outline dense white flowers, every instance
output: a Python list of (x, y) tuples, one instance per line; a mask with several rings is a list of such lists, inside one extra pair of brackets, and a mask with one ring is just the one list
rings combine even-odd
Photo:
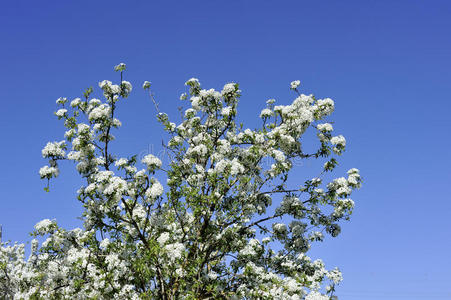
[(221, 112), (221, 115), (225, 116), (229, 116), (232, 111), (232, 108), (230, 107), (224, 107)]
[(346, 144), (346, 139), (341, 135), (337, 136), (331, 138), (331, 143), (334, 145), (340, 145), (345, 146)]
[(121, 91), (121, 89), (119, 85), (112, 84), (112, 82), (107, 80), (102, 80), (104, 81), (99, 82), (99, 86), (103, 91), (104, 89), (104, 94), (107, 95), (111, 94), (112, 95), (119, 94)]
[(102, 119), (108, 118), (109, 117), (111, 113), (111, 109), (109, 105), (104, 103), (93, 109), (92, 110), (89, 114), (89, 120), (92, 121), (96, 121)]
[(121, 85), (123, 90), (124, 96), (128, 96), (132, 90), (132, 86), (130, 82), (123, 80), (125, 81), (122, 81)]
[(56, 166), (54, 167), (45, 166), (41, 168), (40, 167), (39, 173), (41, 178), (47, 178), (49, 179), (53, 177), (57, 177), (59, 174), (59, 170)]
[(352, 191), (348, 184), (348, 181), (343, 177), (339, 177), (341, 178), (334, 179), (333, 182), (329, 183), (328, 188), (329, 190), (333, 190), (334, 191), (340, 196), (345, 196), (351, 194)]
[(205, 156), (208, 152), (208, 151), (207, 147), (203, 144), (199, 145), (198, 145), (192, 148), (188, 149), (187, 154), (189, 154), (201, 156)]
[(325, 116), (327, 116), (331, 114), (334, 110), (335, 106), (334, 107), (334, 102), (332, 99), (328, 98), (324, 99), (322, 99), (318, 100), (315, 106), (316, 110), (316, 118), (319, 119)]
[(84, 134), (89, 132), (90, 128), (90, 126), (86, 124), (82, 123), (81, 123), (77, 125), (77, 130), (79, 134)]
[(349, 185), (354, 188), (359, 188), (361, 184), (361, 180), (359, 172), (359, 170), (355, 168), (352, 168), (347, 172), (348, 176), (347, 180), (348, 184)]
[(152, 185), (146, 192), (146, 196), (150, 198), (155, 198), (161, 196), (163, 193), (163, 187), (160, 182), (159, 183), (156, 179), (155, 181)]
[(168, 232), (164, 232), (157, 238), (157, 242), (161, 245), (159, 246), (164, 246), (168, 240), (169, 240), (170, 236)]
[(118, 167), (124, 167), (126, 166), (128, 161), (126, 160), (128, 159), (122, 158), (121, 158), (115, 162), (115, 165)]
[(147, 166), (148, 170), (150, 170), (152, 171), (161, 167), (162, 163), (160, 159), (155, 156), (151, 154), (147, 154), (149, 155), (144, 156), (142, 160), (142, 164), (143, 163)]
[(167, 251), (169, 259), (173, 261), (181, 258), (182, 254), (185, 250), (185, 248), (183, 244), (181, 243), (173, 243), (175, 244), (170, 244), (165, 246), (165, 250)]
[(74, 108), (80, 105), (82, 102), (80, 98), (76, 98), (72, 100), (70, 104), (70, 106)]
[(265, 109), (263, 109), (260, 114), (260, 117), (263, 118), (267, 118), (272, 116), (273, 114), (272, 110), (271, 110), (267, 108)]
[(58, 142), (48, 142), (44, 148), (42, 150), (42, 156), (45, 158), (55, 157), (56, 158), (63, 158), (65, 155), (64, 147), (65, 149), (66, 145), (65, 141), (62, 141)]
[(311, 291), (305, 298), (305, 300), (329, 300), (330, 298), (328, 296), (320, 294), (318, 291)]
[[(213, 89), (202, 89), (198, 79), (192, 78), (185, 83), (190, 89), (179, 98), (188, 100), (179, 124), (162, 112), (157, 116), (170, 138), (164, 146), (170, 160), (164, 170), (160, 158), (150, 154), (144, 156), (141, 161), (147, 168), (137, 171), (138, 155), (122, 157), (112, 152), (113, 131), (122, 125), (115, 109), (133, 90), (130, 82), (122, 80), (119, 85), (105, 79), (99, 83), (105, 100), (91, 98), (92, 88), (84, 93), (86, 100), (74, 99), (68, 108), (66, 98), (57, 99), (57, 104), (64, 106), (55, 113), (65, 126), (65, 141), (48, 143), (41, 152), (48, 164), (39, 170), (40, 177), (47, 180), (59, 175), (58, 164), (66, 159), (76, 162), (76, 169), (86, 182), (76, 193), (83, 206), (83, 229), (65, 230), (47, 218), (35, 225), (29, 259), (25, 258), (24, 245), (3, 243), (0, 248), (0, 298), (15, 299), (171, 299), (179, 298), (202, 299), (326, 299), (333, 294), (342, 277), (338, 269), (327, 271), (322, 260), (311, 260), (306, 254), (314, 242), (324, 241), (326, 235), (336, 236), (342, 231), (338, 221), (349, 218), (356, 203), (349, 197), (353, 190), (360, 187), (362, 181), (358, 169), (350, 169), (345, 176), (327, 182), (323, 171), (332, 171), (337, 163), (329, 148), (340, 155), (347, 143), (342, 135), (331, 137), (332, 125), (324, 119), (335, 109), (332, 99), (317, 99), (312, 95), (298, 94), (299, 80), (290, 83), (295, 95), (291, 103), (274, 106), (275, 100), (271, 99), (260, 113), (262, 128), (250, 129), (237, 122), (238, 100), (241, 94), (237, 83), (227, 83), (220, 92)], [(324, 170), (293, 186), (289, 176), (298, 163), (309, 158), (326, 159)], [(304, 132), (313, 129), (321, 143), (316, 151), (304, 152)], [(122, 74), (127, 67), (122, 62), (114, 68)], [(150, 82), (145, 81), (142, 88), (150, 90)], [(167, 189), (156, 179), (166, 179)]]
[(276, 161), (281, 162), (283, 162), (287, 159), (286, 158), (283, 152), (279, 150), (275, 150), (275, 148), (272, 152), (273, 155)]
[(285, 234), (287, 232), (287, 228), (285, 224), (281, 223), (276, 223), (274, 224), (273, 225), (273, 230), (278, 234)]
[(230, 168), (230, 172), (232, 176), (236, 176), (237, 175), (245, 172), (245, 170), (242, 164), (235, 158), (231, 161)]
[(112, 177), (109, 181), (107, 185), (106, 184), (103, 193), (106, 195), (112, 195), (116, 194), (120, 195), (124, 194), (125, 191), (127, 191), (127, 182), (121, 178), (119, 177)]
[(325, 124), (318, 124), (317, 127), (318, 130), (324, 132), (329, 132), (333, 131), (333, 127), (332, 125), (328, 123), (323, 123)]
[(44, 219), (37, 223), (34, 227), (37, 232), (41, 233), (45, 233), (49, 230), (52, 229), (50, 228), (56, 224), (52, 221), (48, 219)]
[(260, 244), (258, 240), (256, 239), (251, 239), (247, 245), (239, 252), (240, 255), (245, 256), (253, 256), (257, 254), (257, 251), (261, 250), (260, 249)]
[(102, 80), (104, 81), (99, 82), (99, 87), (103, 89), (104, 88), (108, 86), (112, 85), (112, 82), (107, 80)]
[(55, 112), (55, 115), (60, 118), (65, 116), (67, 113), (67, 109), (59, 109), (59, 110)]
[(346, 144), (346, 139), (341, 135), (338, 136), (335, 136), (330, 139), (331, 144), (335, 146), (333, 149), (334, 152), (340, 155), (345, 148)]
[(225, 85), (224, 84), (223, 90), (221, 92), (222, 95), (227, 95), (231, 94), (236, 91), (236, 84), (234, 83), (229, 83)]

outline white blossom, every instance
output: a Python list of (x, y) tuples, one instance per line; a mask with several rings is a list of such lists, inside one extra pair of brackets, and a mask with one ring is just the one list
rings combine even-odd
[(328, 296), (320, 294), (319, 292), (314, 290), (315, 291), (311, 291), (306, 297), (305, 300), (329, 300), (330, 298)]
[(80, 105), (81, 104), (81, 100), (80, 98), (76, 98), (72, 100), (70, 104), (70, 106), (74, 108)]
[(123, 88), (123, 92), (127, 95), (132, 91), (132, 86), (130, 82), (128, 81), (123, 80), (121, 84)]
[(226, 84), (225, 84), (222, 91), (221, 92), (222, 95), (232, 94), (231, 93), (235, 92), (236, 89), (235, 86), (237, 84), (233, 83), (228, 83)]
[(95, 121), (109, 117), (111, 113), (111, 109), (109, 105), (107, 104), (102, 104), (99, 106), (94, 108), (89, 114), (89, 120), (91, 121)]
[(298, 86), (299, 88), (300, 82), (299, 80), (294, 80), (296, 81), (292, 81), (290, 85), (291, 90), (292, 89), (296, 89)]
[(151, 85), (152, 84), (148, 81), (144, 81), (143, 85), (143, 89), (149, 89)]
[(333, 151), (337, 154), (341, 154), (344, 149), (345, 149), (346, 143), (346, 139), (341, 135), (337, 136), (335, 136), (330, 139), (331, 144), (336, 146), (333, 149)]
[(59, 110), (55, 112), (55, 114), (56, 116), (62, 118), (60, 117), (64, 117), (67, 113), (67, 109), (59, 109)]
[(107, 80), (102, 80), (104, 81), (99, 82), (99, 87), (103, 89), (108, 86), (111, 86), (112, 84), (112, 82)]
[(225, 116), (229, 116), (230, 115), (232, 111), (232, 107), (228, 106), (226, 107), (224, 107), (221, 112), (221, 115)]
[(163, 193), (163, 187), (161, 184), (161, 183), (156, 180), (155, 180), (151, 187), (146, 192), (146, 196), (151, 198), (155, 198), (161, 196)]
[(170, 236), (168, 232), (164, 232), (161, 234), (160, 235), (157, 240), (160, 245), (163, 246), (164, 246), (169, 239)]
[(34, 226), (35, 230), (40, 233), (44, 233), (48, 231), (55, 223), (52, 221), (48, 219), (43, 219)]
[(124, 71), (126, 69), (126, 65), (125, 63), (121, 63), (117, 65), (114, 67), (115, 72), (116, 71)]
[(346, 139), (341, 135), (337, 136), (335, 136), (331, 138), (331, 144), (336, 145), (340, 145), (345, 146), (346, 144)]
[(160, 159), (155, 156), (151, 154), (147, 154), (149, 155), (144, 156), (142, 160), (142, 164), (143, 162), (147, 167), (150, 170), (154, 170), (160, 168), (162, 165), (162, 163)]
[(65, 152), (63, 149), (65, 146), (65, 141), (62, 141), (58, 142), (48, 142), (44, 148), (42, 150), (42, 155), (44, 158), (53, 157), (61, 157), (61, 158), (65, 156)]
[(168, 254), (169, 259), (173, 261), (181, 258), (182, 254), (185, 250), (185, 246), (181, 243), (175, 243), (173, 244), (169, 244), (165, 246), (165, 250), (169, 253)]
[(241, 163), (235, 158), (231, 161), (230, 172), (232, 176), (236, 176), (237, 175), (245, 172), (245, 170)]
[(100, 243), (100, 247), (104, 249), (106, 249), (111, 242), (110, 241), (108, 238), (103, 239)]
[(329, 123), (325, 123), (323, 124), (318, 124), (317, 127), (318, 130), (324, 132), (329, 132), (333, 131), (333, 126)]
[(125, 167), (125, 166), (128, 162), (128, 160), (124, 158), (122, 158), (118, 159), (115, 163), (115, 166), (120, 167)]
[(267, 108), (266, 108), (262, 110), (260, 114), (260, 118), (267, 118), (272, 116), (273, 115), (273, 111)]
[(55, 166), (56, 167), (42, 166), (44, 167), (40, 168), (39, 173), (41, 178), (46, 178), (57, 177), (59, 174), (59, 169)]
[(58, 104), (62, 105), (66, 103), (67, 102), (67, 98), (63, 97), (61, 97), (57, 99), (56, 102)]

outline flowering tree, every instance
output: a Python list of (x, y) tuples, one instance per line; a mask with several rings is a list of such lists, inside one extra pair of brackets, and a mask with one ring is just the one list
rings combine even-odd
[[(120, 158), (111, 153), (112, 131), (122, 125), (116, 117), (116, 106), (130, 95), (133, 86), (123, 79), (125, 63), (114, 67), (120, 73), (121, 81), (118, 85), (106, 80), (99, 83), (105, 100), (92, 98), (93, 88), (84, 92), (84, 99), (76, 98), (70, 102), (64, 97), (56, 101), (61, 107), (55, 114), (66, 126), (65, 139), (60, 142), (49, 142), (41, 152), (50, 163), (39, 170), (41, 178), (49, 180), (59, 175), (58, 164), (65, 160), (75, 161), (78, 172), (87, 183), (78, 190), (78, 199), (83, 205), (84, 229), (65, 230), (49, 219), (38, 222), (32, 234), (43, 241), (40, 245), (37, 238), (31, 241), (31, 255), (25, 259), (24, 244), (2, 243), (0, 254), (0, 297), (4, 299), (251, 299), (330, 299), (342, 275), (338, 269), (327, 271), (321, 260), (312, 261), (306, 254), (313, 242), (324, 240), (324, 232), (334, 237), (340, 233), (339, 220), (348, 219), (355, 204), (349, 197), (353, 189), (359, 187), (361, 181), (358, 169), (350, 169), (347, 175), (325, 183), (322, 178), (338, 164), (333, 154), (339, 155), (344, 151), (346, 142), (343, 136), (332, 136), (332, 125), (322, 121), (335, 110), (332, 99), (317, 99), (312, 95), (305, 95), (298, 92), (299, 81), (292, 81), (291, 88), (297, 96), (290, 105), (275, 105), (275, 100), (267, 100), (267, 107), (261, 111), (262, 126), (258, 129), (244, 129), (236, 123), (237, 108), (240, 91), (237, 83), (227, 83), (221, 91), (202, 89), (198, 80), (193, 78), (185, 82), (190, 91), (180, 96), (189, 106), (179, 124), (173, 123), (165, 113), (158, 113), (158, 119), (171, 137), (165, 146), (171, 158), (166, 167), (158, 157), (148, 154), (139, 161), (136, 155), (128, 158)], [(316, 176), (290, 187), (289, 174), (298, 159), (322, 159), (325, 163)], [(301, 141), (303, 134), (310, 128), (318, 133), (318, 149), (312, 153), (304, 153)], [(168, 178), (165, 189), (155, 176)], [(153, 100), (149, 82), (144, 82), (143, 88), (148, 90)]]

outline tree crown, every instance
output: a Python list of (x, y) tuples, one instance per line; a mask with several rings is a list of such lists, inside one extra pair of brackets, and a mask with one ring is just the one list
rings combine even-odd
[[(119, 64), (114, 69), (121, 74), (118, 85), (106, 80), (99, 83), (104, 100), (92, 98), (93, 88), (87, 89), (82, 98), (59, 98), (56, 103), (61, 107), (54, 113), (66, 128), (63, 141), (47, 143), (41, 154), (50, 162), (39, 170), (40, 178), (49, 180), (59, 175), (58, 164), (65, 160), (75, 161), (78, 173), (85, 179), (85, 185), (78, 190), (77, 197), (83, 206), (84, 229), (64, 230), (55, 221), (46, 219), (36, 224), (33, 235), (46, 238), (41, 245), (34, 238), (30, 257), (25, 260), (24, 245), (2, 244), (0, 255), (0, 283), (4, 297), (25, 298), (62, 298), (70, 296), (97, 299), (123, 298), (142, 299), (328, 299), (333, 296), (335, 285), (342, 281), (339, 269), (327, 271), (321, 260), (312, 261), (306, 254), (314, 241), (323, 241), (325, 233), (335, 237), (340, 233), (339, 221), (350, 217), (355, 203), (349, 198), (354, 188), (360, 187), (361, 181), (358, 169), (350, 169), (345, 177), (339, 177), (328, 183), (324, 182), (324, 174), (333, 171), (337, 164), (336, 155), (342, 155), (347, 142), (342, 135), (332, 136), (333, 126), (324, 120), (334, 111), (334, 100), (320, 99), (299, 92), (300, 81), (293, 81), (290, 86), (296, 97), (290, 105), (276, 105), (273, 99), (267, 100), (267, 107), (260, 112), (261, 128), (249, 129), (236, 122), (238, 103), (241, 93), (237, 83), (227, 83), (221, 91), (202, 89), (199, 81), (193, 77), (185, 83), (189, 90), (179, 98), (189, 105), (178, 125), (166, 114), (160, 112), (148, 81), (143, 83), (158, 111), (157, 118), (171, 138), (164, 146), (171, 161), (165, 166), (159, 157), (149, 154), (145, 156), (116, 157), (109, 146), (114, 139), (112, 131), (122, 126), (115, 113), (117, 106), (130, 95), (133, 85), (122, 79), (127, 65)], [(322, 159), (326, 162), (316, 176), (290, 187), (289, 174), (296, 166), (296, 160)], [(310, 128), (316, 131), (319, 148), (310, 154), (303, 151), (302, 136)], [(168, 178), (164, 186), (156, 177), (157, 173)]]

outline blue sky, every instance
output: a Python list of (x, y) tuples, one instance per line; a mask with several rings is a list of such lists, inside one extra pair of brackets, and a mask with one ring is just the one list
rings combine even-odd
[[(335, 99), (336, 110), (333, 116), (335, 132), (346, 136), (349, 146), (340, 161), (337, 176), (351, 167), (359, 168), (365, 180), (363, 188), (354, 195), (356, 208), (351, 221), (343, 224), (342, 234), (317, 245), (309, 255), (322, 258), (328, 267), (339, 266), (345, 277), (337, 292), (340, 299), (451, 299), (451, 238), (451, 198), (449, 193), (451, 160), (449, 155), (451, 124), (449, 114), (451, 107), (451, 4), (446, 1), (210, 1), (3, 1), (0, 5), (1, 70), (0, 123), (0, 155), (4, 162), (0, 178), (2, 193), (0, 216), (5, 240), (27, 241), (34, 224), (44, 218), (56, 218), (63, 227), (78, 227), (81, 210), (74, 193), (81, 183), (70, 164), (63, 166), (60, 177), (51, 183), (51, 193), (45, 193), (37, 172), (45, 162), (39, 154), (46, 141), (61, 140), (65, 130), (53, 115), (58, 97), (76, 98), (86, 88), (104, 79), (119, 80), (111, 67), (120, 62), (127, 62), (128, 70), (124, 77), (135, 85), (134, 93), (119, 109), (119, 119), (125, 124), (117, 134), (116, 152), (123, 155), (160, 150), (162, 129), (155, 120), (155, 111), (149, 99), (140, 88), (143, 80), (151, 80), (162, 111), (176, 115), (179, 94), (185, 90), (183, 84), (190, 76), (199, 78), (204, 87), (220, 89), (227, 81), (239, 82), (243, 93), (238, 111), (248, 127), (257, 126), (257, 115), (268, 98), (276, 98), (279, 104), (288, 104), (294, 99), (288, 85), (292, 80), (301, 79), (302, 92)], [(292, 175), (301, 182), (312, 174), (307, 164)]]

